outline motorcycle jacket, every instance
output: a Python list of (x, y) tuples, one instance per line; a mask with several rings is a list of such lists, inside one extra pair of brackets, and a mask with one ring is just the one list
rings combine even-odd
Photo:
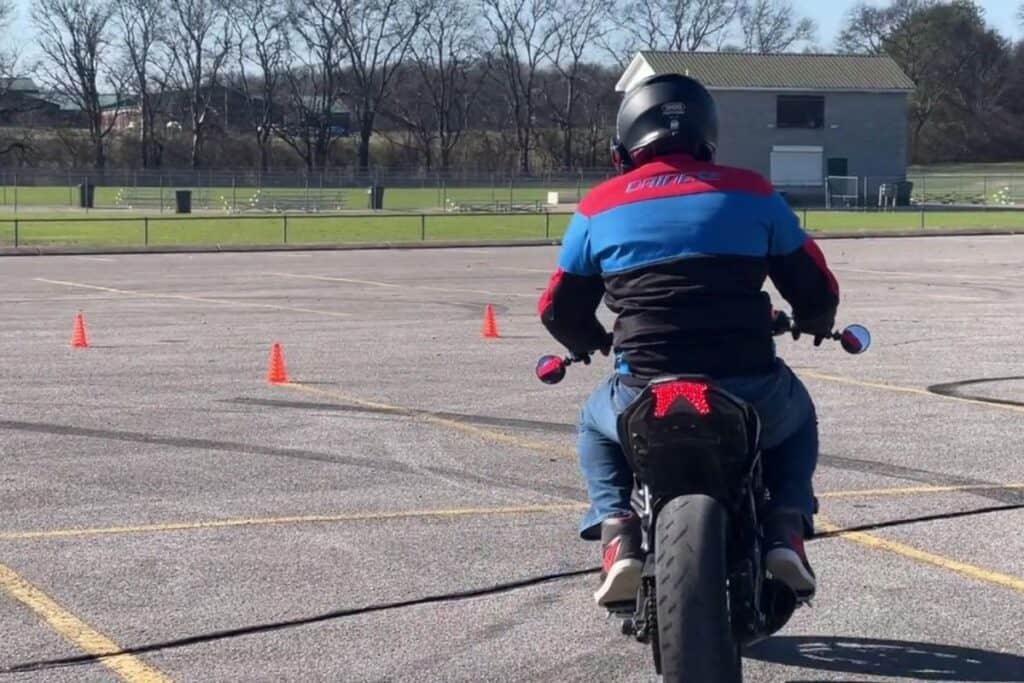
[(615, 315), (614, 338), (617, 372), (643, 381), (662, 374), (704, 374), (715, 377), (769, 373), (775, 360), (770, 297), (762, 289), (767, 276), (792, 307), (795, 318), (808, 320), (834, 314), (839, 301), (839, 287), (818, 246), (802, 229), (796, 216), (767, 180), (754, 172), (695, 160), (685, 155), (664, 156), (596, 187), (582, 200), (565, 233), (557, 269), (537, 304), (542, 321), (554, 338), (576, 354), (606, 347), (607, 333), (595, 315), (602, 298)]

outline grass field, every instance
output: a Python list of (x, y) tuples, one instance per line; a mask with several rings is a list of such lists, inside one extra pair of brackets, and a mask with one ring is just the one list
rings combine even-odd
[[(228, 184), (209, 187), (96, 187), (94, 204), (97, 209), (127, 209), (172, 212), (175, 189), (190, 189), (195, 209), (228, 212), (253, 208), (285, 211), (314, 209), (324, 211), (368, 208), (367, 187), (321, 188), (315, 183), (312, 187), (276, 188), (233, 187)], [(999, 163), (995, 164), (946, 164), (909, 167), (906, 176), (913, 184), (913, 200), (918, 203), (998, 206), (1008, 204), (1024, 204), (1024, 163)], [(448, 207), (452, 204), (526, 204), (546, 201), (548, 191), (557, 191), (564, 197), (574, 198), (587, 191), (599, 179), (591, 177), (576, 183), (569, 181), (518, 180), (512, 183), (475, 187), (442, 187), (432, 178), (423, 178), (419, 187), (390, 187), (385, 189), (384, 208), (391, 210), (418, 210)], [(12, 209), (33, 211), (49, 208), (78, 209), (78, 190), (76, 185), (44, 186), (17, 186), (0, 182), (0, 212)], [(14, 175), (4, 175), (1, 180), (10, 184)], [(301, 184), (301, 177), (297, 176), (295, 182)]]
[[(62, 245), (94, 246), (279, 244), (284, 243), (341, 243), (345, 242), (489, 239), (536, 239), (561, 236), (569, 220), (568, 214), (445, 215), (382, 215), (354, 215), (315, 216), (305, 215), (225, 217), (202, 217), (98, 218), (65, 220), (51, 218), (41, 221), (19, 219), (17, 241), (21, 246)], [(14, 244), (14, 221), (0, 219), (0, 243), (9, 246)]]
[[(36, 246), (53, 245), (90, 246), (195, 245), (252, 245), (334, 243), (377, 241), (386, 242), (412, 242), (424, 240), (505, 240), (559, 238), (570, 220), (568, 214), (503, 214), (499, 215), (449, 214), (308, 215), (183, 217), (157, 216), (125, 218), (124, 212), (95, 212), (88, 220), (40, 212), (36, 217), (18, 219), (16, 241), (14, 219), (0, 217), (0, 246)], [(984, 211), (924, 212), (914, 212), (875, 213), (869, 212), (800, 211), (799, 215), (807, 230), (818, 233), (898, 230), (978, 228), (1024, 230), (1024, 211)]]
[[(268, 209), (316, 206), (323, 210), (368, 208), (367, 188), (271, 188), (233, 187), (228, 186), (193, 188), (139, 188), (95, 187), (94, 206), (98, 209), (141, 209), (174, 212), (174, 189), (191, 189), (193, 206), (199, 209), (223, 210), (226, 214), (228, 208), (245, 209), (254, 205)], [(448, 206), (452, 203), (533, 203), (546, 201), (548, 192), (558, 192), (564, 197), (576, 197), (580, 191), (587, 191), (587, 186), (564, 186), (522, 187), (507, 185), (491, 187), (455, 187), (385, 188), (384, 207), (390, 210), (413, 210)], [(78, 191), (76, 187), (56, 186), (0, 186), (0, 211), (48, 208), (78, 208)]]

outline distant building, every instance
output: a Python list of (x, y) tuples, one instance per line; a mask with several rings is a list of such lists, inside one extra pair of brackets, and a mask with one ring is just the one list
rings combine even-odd
[(862, 201), (876, 201), (879, 184), (905, 179), (908, 154), (908, 98), (915, 85), (890, 57), (851, 55), (801, 54), (694, 53), (645, 51), (636, 54), (615, 87), (622, 93), (641, 79), (661, 73), (679, 73), (698, 79), (711, 91), (718, 105), (721, 126), (718, 159), (723, 164), (750, 168), (764, 174), (778, 188), (793, 198), (824, 201), (826, 176), (859, 177), (842, 183), (830, 182), (833, 193), (836, 185), (849, 185)]
[(62, 121), (60, 104), (43, 94), (31, 78), (18, 77), (16, 78), (0, 79), (0, 126), (17, 126), (54, 125)]

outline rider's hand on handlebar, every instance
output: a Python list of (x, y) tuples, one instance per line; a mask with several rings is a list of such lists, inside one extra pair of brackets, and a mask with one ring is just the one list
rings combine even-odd
[(835, 323), (835, 315), (836, 311), (834, 309), (813, 318), (802, 318), (794, 315), (793, 334), (793, 339), (799, 339), (802, 332), (814, 336), (814, 346), (820, 346), (823, 339), (828, 338), (832, 336)]

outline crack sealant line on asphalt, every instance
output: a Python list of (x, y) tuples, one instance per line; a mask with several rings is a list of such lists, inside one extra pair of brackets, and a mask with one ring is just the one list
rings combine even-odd
[(534, 300), (540, 295), (537, 294), (527, 294), (512, 292), (502, 292), (464, 288), (451, 288), (412, 284), (403, 284), (361, 279), (289, 273), (283, 272), (266, 272), (262, 274), (285, 278), (356, 284), (381, 288), (418, 290), (448, 293), (459, 293), (480, 294), (498, 297), (528, 298)]
[(68, 611), (46, 594), (5, 565), (0, 562), (0, 589), (11, 598), (22, 604), (47, 623), (51, 628), (84, 653), (94, 657), (121, 679), (133, 683), (169, 683), (172, 679), (130, 654), (125, 654), (119, 645)]
[(578, 511), (587, 507), (584, 503), (564, 503), (516, 506), (459, 508), (455, 509), (388, 511), (380, 512), (282, 516), (261, 518), (257, 517), (200, 521), (171, 522), (135, 525), (26, 531), (0, 532), (0, 542), (43, 539), (122, 535), (229, 528), (234, 527), (249, 527), (365, 521), (380, 521), (408, 519), (451, 518), (485, 516), (538, 514), (552, 512)]
[[(825, 519), (821, 519), (821, 528), (847, 540), (872, 549), (886, 551), (917, 562), (941, 568), (965, 577), (1008, 588), (1024, 593), (1024, 579), (996, 572), (931, 553), (901, 543), (890, 541), (864, 532), (854, 531), (844, 532), (842, 528)], [(568, 449), (560, 449), (546, 443), (520, 439), (506, 433), (474, 426), (452, 419), (438, 417), (426, 411), (369, 401), (337, 392), (329, 391), (296, 383), (277, 385), (289, 389), (302, 391), (417, 419), (430, 423), (445, 426), (489, 440), (512, 445), (548, 454), (565, 455)], [(1000, 406), (983, 402), (938, 395), (922, 390), (890, 385), (879, 385), (818, 374), (819, 378), (834, 379), (860, 385), (881, 388), (893, 388), (915, 394), (966, 401), (999, 408), (1013, 408), (1013, 406)]]
[(923, 388), (897, 385), (879, 382), (867, 381), (815, 372), (808, 370), (800, 370), (796, 373), (802, 377), (807, 377), (820, 380), (855, 386), (923, 396), (935, 399), (965, 403), (1001, 410), (1006, 410), (1019, 413), (1024, 413), (1024, 406), (996, 402), (937, 393)]
[(312, 314), (340, 318), (351, 318), (352, 314), (341, 312), (263, 303), (193, 296), (180, 294), (121, 289), (84, 283), (48, 279), (44, 278), (33, 278), (34, 281), (65, 287), (105, 292), (134, 297), (156, 299), (173, 300), (247, 308), (258, 308)]

